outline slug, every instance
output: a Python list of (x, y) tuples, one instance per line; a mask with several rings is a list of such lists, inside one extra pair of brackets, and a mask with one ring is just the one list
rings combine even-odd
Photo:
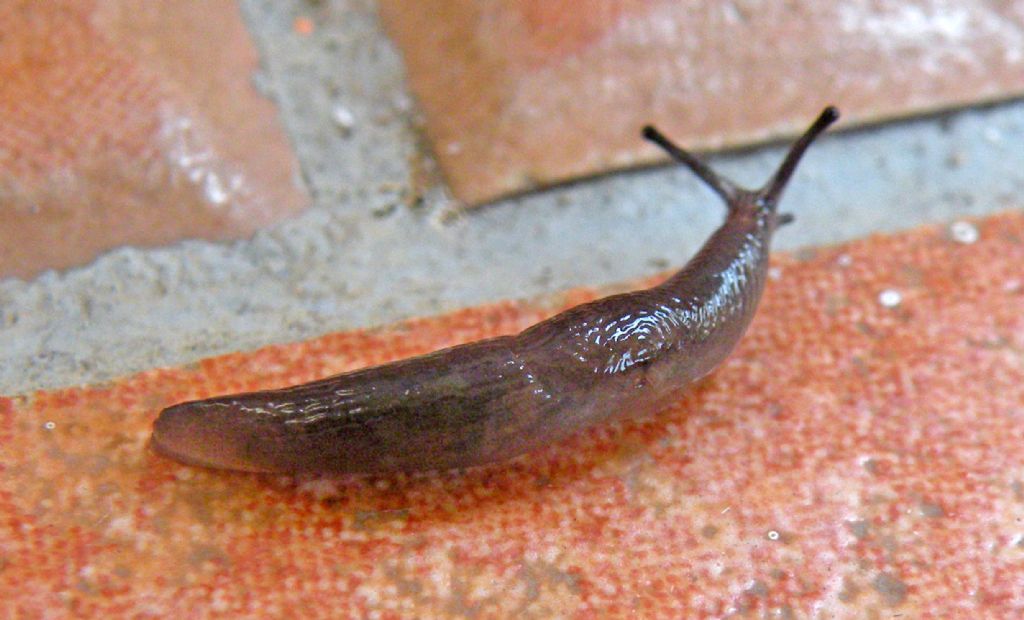
[(383, 365), (357, 370), (294, 387), (185, 402), (163, 410), (154, 424), (153, 444), (158, 452), (187, 464), (230, 470), (287, 473), (310, 472), (369, 473), (463, 468), (502, 461), (552, 443), (607, 419), (646, 415), (672, 403), (688, 385), (710, 373), (732, 351), (753, 317), (765, 283), (770, 242), (776, 229), (794, 219), (790, 214), (776, 212), (781, 194), (807, 148), (840, 114), (829, 106), (793, 145), (776, 173), (760, 191), (739, 188), (648, 125), (642, 134), (687, 166), (728, 204), (728, 217), (686, 266), (658, 286), (580, 304), (516, 334), (482, 340)]

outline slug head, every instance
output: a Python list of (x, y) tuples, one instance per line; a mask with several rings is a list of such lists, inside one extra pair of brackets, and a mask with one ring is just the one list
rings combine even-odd
[(661, 147), (674, 159), (684, 164), (689, 168), (727, 203), (730, 212), (748, 212), (756, 214), (770, 215), (775, 227), (792, 222), (794, 218), (791, 213), (776, 214), (777, 205), (788, 182), (808, 147), (825, 129), (839, 118), (839, 110), (833, 106), (828, 106), (802, 135), (794, 142), (781, 165), (768, 182), (760, 190), (748, 190), (719, 175), (692, 154), (675, 144), (653, 127), (649, 125), (643, 128), (643, 136)]

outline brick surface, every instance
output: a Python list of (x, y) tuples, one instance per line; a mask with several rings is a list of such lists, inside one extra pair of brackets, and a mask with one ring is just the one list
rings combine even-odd
[(276, 118), (276, 109), (250, 85), (259, 61), (234, 0), (130, 2), (123, 0), (56, 0), (48, 3), (17, 0), (0, 4), (0, 193), (4, 222), (0, 229), (0, 275), (28, 278), (45, 269), (74, 267), (118, 245), (158, 245), (189, 237), (224, 239), (243, 237), (304, 207), (308, 199), (297, 183), (297, 163)]
[(982, 101), (1007, 98), (1024, 92), (1024, 0), (996, 3), (925, 0), (859, 0), (852, 2), (676, 2), (672, 0), (420, 0), (381, 0), (381, 12), (389, 31), (402, 51), (412, 87), (425, 113), (427, 136), (455, 195), (472, 204), (562, 181), (656, 160), (662, 154), (637, 139), (642, 125), (654, 122), (687, 148), (700, 149), (759, 142), (798, 132), (825, 104), (836, 104), (844, 111), (844, 127)]
[(1024, 606), (1024, 424), (1024, 213), (1012, 212), (952, 228), (934, 227), (776, 258), (765, 299), (749, 333), (726, 363), (680, 402), (650, 419), (597, 429), (511, 463), (471, 471), (412, 476), (301, 478), (234, 474), (190, 468), (158, 457), (146, 449), (151, 424), (161, 407), (182, 399), (286, 384), (522, 328), (557, 309), (594, 297), (594, 290), (576, 290), (547, 303), (503, 303), (371, 331), (348, 333), (207, 360), (184, 368), (155, 370), (107, 384), (0, 399), (0, 615), (7, 617), (69, 616), (268, 617), (719, 617), (734, 613), (773, 617), (1015, 617)]

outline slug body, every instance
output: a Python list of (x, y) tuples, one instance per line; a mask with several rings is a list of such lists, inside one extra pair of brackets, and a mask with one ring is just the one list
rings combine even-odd
[(164, 409), (154, 425), (153, 444), (159, 452), (186, 463), (216, 468), (260, 472), (384, 472), (457, 468), (501, 461), (551, 443), (597, 423), (617, 417), (646, 415), (673, 401), (691, 383), (710, 373), (732, 350), (753, 318), (765, 281), (773, 231), (793, 218), (775, 210), (783, 190), (807, 146), (839, 116), (830, 106), (792, 147), (773, 179), (759, 192), (739, 189), (648, 126), (643, 134), (688, 166), (728, 203), (728, 218), (682, 270), (654, 288), (607, 297), (569, 309), (518, 334), (479, 341), (388, 364), (347, 373), (294, 387), (187, 402)]

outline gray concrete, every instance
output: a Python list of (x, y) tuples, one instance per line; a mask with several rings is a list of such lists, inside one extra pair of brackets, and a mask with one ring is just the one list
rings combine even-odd
[[(155, 366), (181, 364), (211, 355), (313, 337), (328, 332), (380, 324), (504, 298), (532, 297), (583, 284), (604, 284), (649, 275), (685, 261), (723, 216), (722, 205), (687, 172), (674, 167), (618, 174), (502, 203), (454, 218), (442, 188), (432, 189), (421, 207), (404, 205), (414, 144), (415, 109), (404, 86), (399, 56), (380, 31), (371, 1), (244, 0), (243, 9), (266, 62), (255, 82), (279, 103), (316, 203), (307, 213), (245, 241), (227, 244), (192, 241), (156, 250), (119, 249), (80, 269), (46, 274), (32, 282), (0, 281), (0, 394), (99, 381)], [(1013, 103), (831, 136), (813, 149), (793, 181), (784, 206), (799, 218), (777, 238), (782, 249), (821, 244), (1019, 206), (1024, 182), (1024, 104)], [(713, 166), (747, 184), (758, 185), (780, 161), (781, 146), (712, 157)], [(317, 30), (311, 37), (293, 35), (291, 23), (298, 12), (316, 17)], [(348, 133), (332, 117), (339, 105), (350, 112), (355, 124)]]

